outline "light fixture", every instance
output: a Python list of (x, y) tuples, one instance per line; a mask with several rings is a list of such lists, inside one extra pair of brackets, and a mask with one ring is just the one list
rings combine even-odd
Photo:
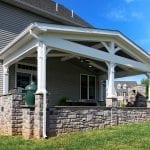
[(82, 63), (85, 61), (82, 59), (79, 61)]

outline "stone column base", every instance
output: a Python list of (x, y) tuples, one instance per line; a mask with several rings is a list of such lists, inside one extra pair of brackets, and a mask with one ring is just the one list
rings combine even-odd
[(117, 107), (117, 98), (106, 98), (106, 107)]
[(35, 105), (34, 120), (34, 132), (33, 130), (34, 134), (34, 138), (35, 138), (39, 139), (43, 137), (43, 132), (42, 134), (43, 128), (43, 94), (35, 94)]
[(150, 108), (150, 100), (147, 100), (147, 108)]

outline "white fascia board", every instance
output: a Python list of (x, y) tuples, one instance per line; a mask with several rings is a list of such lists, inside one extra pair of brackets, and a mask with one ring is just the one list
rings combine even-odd
[(38, 43), (36, 39), (33, 40), (24, 45), (20, 48), (15, 51), (16, 52), (11, 53), (5, 57), (4, 62), (3, 60), (3, 65), (8, 66), (9, 66), (14, 63), (20, 60), (25, 56), (27, 56), (31, 54), (32, 52), (33, 54), (34, 47), (35, 49), (38, 45)]
[(91, 28), (76, 27), (64, 25), (47, 24), (43, 23), (35, 23), (35, 27), (42, 31), (58, 32), (71, 32), (77, 34), (95, 34), (99, 35), (97, 34), (102, 35), (118, 35), (119, 32), (114, 30), (106, 30)]
[(141, 53), (147, 57), (149, 57), (150, 60), (150, 55), (145, 51), (141, 48), (128, 38), (124, 35), (121, 33), (120, 32), (119, 37), (128, 43), (137, 50)]
[(64, 52), (68, 52), (72, 54), (74, 54), (85, 57), (96, 60), (101, 61), (113, 62), (117, 64), (124, 65), (129, 67), (134, 68), (138, 70), (146, 72), (150, 70), (150, 66), (142, 63), (140, 62), (135, 61), (125, 58), (115, 55), (113, 55), (109, 53), (98, 50), (90, 47), (81, 45), (76, 43), (61, 39), (57, 38), (56, 38), (49, 36), (49, 38), (43, 39), (41, 39), (45, 44), (55, 49), (57, 49)]
[(34, 24), (32, 24), (29, 26), (22, 32), (11, 42), (5, 47), (0, 51), (0, 58), (3, 53), (4, 53), (14, 45), (22, 39), (25, 35), (29, 33), (29, 32), (34, 26)]

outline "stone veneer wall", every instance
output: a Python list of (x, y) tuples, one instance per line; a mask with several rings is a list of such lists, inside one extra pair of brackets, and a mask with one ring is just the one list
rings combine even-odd
[(49, 109), (47, 113), (47, 135), (52, 136), (65, 133), (91, 129), (98, 128), (103, 128), (107, 126), (122, 124), (138, 122), (143, 121), (150, 121), (150, 109), (144, 108), (129, 108), (117, 109), (113, 108), (113, 109), (97, 107), (53, 107)]
[(31, 138), (35, 137), (34, 136), (34, 107), (29, 106), (31, 107), (25, 106), (23, 108), (23, 116), (22, 131), (22, 136), (28, 139)]
[(22, 133), (22, 110), (20, 106), (21, 106), (22, 102), (22, 96), (20, 95), (11, 94), (9, 95), (0, 96), (0, 134), (9, 135), (21, 135)]
[[(121, 108), (123, 109), (117, 108), (105, 108), (93, 106), (92, 107), (84, 106), (86, 107), (74, 106), (76, 107), (70, 106), (63, 106), (59, 107), (51, 107), (47, 108), (47, 136), (53, 136), (66, 133), (84, 130), (88, 130), (96, 128), (103, 128), (107, 126), (122, 124), (138, 122), (143, 121), (150, 121), (150, 109), (146, 108)], [(35, 95), (35, 106), (23, 106), (22, 95), (11, 94), (13, 95), (8, 95), (0, 96), (0, 134), (7, 135), (21, 135), (26, 138), (42, 138), (43, 122), (43, 106), (42, 102), (43, 98), (42, 95)]]

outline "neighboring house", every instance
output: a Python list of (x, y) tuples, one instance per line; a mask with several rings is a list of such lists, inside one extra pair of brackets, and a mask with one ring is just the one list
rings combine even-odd
[[(32, 79), (37, 83), (37, 90), (35, 94), (35, 112), (23, 114), (29, 115), (30, 119), (24, 119), (25, 121), (34, 120), (35, 128), (35, 134), (37, 137), (41, 137), (41, 130), (43, 130), (42, 136), (46, 137), (46, 110), (48, 110), (63, 96), (67, 97), (69, 101), (73, 102), (88, 103), (88, 105), (95, 104), (104, 99), (105, 87), (104, 83), (108, 79), (108, 94), (106, 100), (106, 107), (112, 107), (117, 97), (114, 85), (114, 78), (123, 77), (130, 75), (145, 74), (150, 78), (150, 55), (120, 32), (115, 30), (107, 30), (97, 29), (63, 6), (49, 0), (1, 0), (0, 3), (0, 92), (1, 96), (0, 103), (1, 110), (0, 117), (2, 124), (0, 124), (1, 128), (5, 127), (10, 119), (5, 118), (2, 116), (17, 115), (18, 112), (23, 110), (17, 110), (20, 105), (18, 101), (13, 105), (13, 100), (18, 99), (13, 97), (7, 98), (13, 89), (22, 88), (29, 84)], [(12, 121), (8, 127), (11, 131), (12, 124), (17, 122)], [(32, 113), (35, 115), (33, 119)], [(47, 97), (47, 92), (49, 96)]]
[(146, 101), (145, 93), (146, 91), (145, 86), (141, 85), (138, 85), (136, 81), (115, 81), (115, 87), (117, 96), (118, 104), (118, 105), (122, 106), (120, 105), (127, 106), (136, 106), (140, 107), (141, 106), (146, 106), (145, 100)]

